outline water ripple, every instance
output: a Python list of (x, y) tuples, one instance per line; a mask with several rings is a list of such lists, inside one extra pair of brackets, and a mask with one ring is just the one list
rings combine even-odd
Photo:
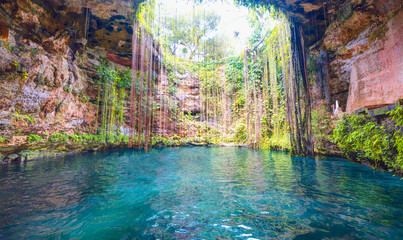
[(136, 150), (114, 151), (56, 158), (16, 165), (0, 166), (0, 238), (9, 239), (45, 238), (114, 239), (275, 239), (403, 239), (403, 182), (396, 177), (338, 158), (295, 158), (281, 152), (231, 148), (201, 147), (154, 149), (146, 154)]

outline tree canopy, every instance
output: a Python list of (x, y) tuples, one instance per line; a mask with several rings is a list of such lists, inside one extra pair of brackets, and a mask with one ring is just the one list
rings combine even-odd
[(172, 55), (177, 55), (179, 48), (182, 48), (182, 52), (187, 53), (189, 59), (193, 59), (197, 54), (205, 55), (205, 53), (198, 53), (202, 44), (207, 43), (213, 39), (213, 34), (217, 29), (221, 17), (212, 11), (205, 11), (197, 10), (180, 17), (174, 16), (167, 16), (162, 23), (162, 30), (165, 34), (166, 42), (166, 47), (168, 48)]

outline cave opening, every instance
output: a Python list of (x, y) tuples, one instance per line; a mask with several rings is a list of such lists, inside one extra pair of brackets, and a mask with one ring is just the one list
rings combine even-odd
[[(350, 93), (349, 82), (353, 62), (351, 56), (359, 56), (372, 47), (371, 41), (380, 42), (375, 36), (392, 32), (380, 26), (376, 35), (365, 30), (361, 36), (369, 33), (367, 39), (351, 35), (347, 40), (333, 33), (337, 30), (346, 35), (345, 28), (353, 29), (356, 25), (357, 15), (347, 6), (329, 1), (306, 4), (311, 0), (304, 0), (294, 4), (280, 1), (257, 1), (239, 0), (236, 5), (231, 1), (149, 0), (135, 6), (132, 2), (123, 1), (124, 7), (100, 5), (100, 9), (93, 4), (83, 5), (77, 2), (74, 8), (81, 14), (67, 30), (59, 34), (76, 54), (71, 63), (83, 68), (80, 64), (87, 63), (97, 71), (84, 72), (94, 82), (90, 97), (96, 114), (91, 133), (101, 135), (104, 142), (115, 141), (115, 135), (124, 135), (131, 138), (131, 148), (137, 142), (138, 149), (152, 142), (154, 137), (192, 139), (191, 141), (206, 143), (228, 142), (247, 145), (258, 148), (274, 148), (291, 150), (300, 155), (313, 155), (312, 134), (322, 137), (330, 134), (332, 118), (344, 111)], [(24, 22), (12, 21), (12, 39), (21, 34), (27, 35)], [(29, 50), (6, 43), (6, 50), (13, 52)], [(359, 44), (371, 44), (357, 48), (333, 39)], [(355, 66), (356, 82), (361, 80), (360, 66)], [(24, 66), (14, 63), (15, 69), (22, 71)], [(39, 50), (33, 49), (29, 55), (36, 56)], [(63, 90), (69, 93), (73, 92), (70, 85)], [(358, 2), (355, 8), (361, 12), (362, 6)], [(362, 91), (356, 85), (352, 91)], [(325, 31), (329, 25), (334, 31)], [(269, 7), (267, 2), (277, 4)], [(86, 56), (91, 56), (91, 63)]]
[[(134, 58), (132, 62), (133, 77), (131, 86), (138, 86), (132, 89), (131, 111), (138, 114), (131, 114), (133, 125), (137, 126), (137, 134), (148, 140), (151, 130), (149, 124), (152, 113), (150, 97), (155, 91), (158, 95), (156, 101), (158, 116), (165, 119), (157, 122), (158, 136), (177, 135), (181, 137), (200, 137), (205, 138), (213, 133), (218, 138), (224, 137), (242, 143), (246, 143), (258, 148), (265, 141), (281, 142), (282, 147), (292, 149), (298, 154), (313, 155), (313, 147), (311, 135), (311, 106), (302, 26), (297, 22), (293, 22), (279, 9), (273, 6), (263, 6), (247, 7), (224, 1), (205, 2), (173, 0), (171, 1), (147, 1), (141, 4), (133, 24), (132, 56), (140, 55), (140, 59)], [(138, 147), (142, 144), (139, 136)]]

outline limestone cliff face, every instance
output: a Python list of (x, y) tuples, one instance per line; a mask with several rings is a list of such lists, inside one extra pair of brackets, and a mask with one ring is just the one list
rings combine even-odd
[(195, 114), (200, 113), (200, 99), (199, 80), (197, 77), (188, 72), (186, 72), (183, 74), (178, 73), (179, 84), (178, 87), (178, 91), (177, 95), (179, 96), (179, 100), (181, 105), (181, 111), (188, 113), (188, 112), (194, 115)]
[[(183, 126), (179, 126), (176, 124), (178, 121), (170, 116), (174, 106), (180, 111), (185, 114), (195, 115), (200, 113), (200, 87), (198, 78), (187, 71), (181, 73), (175, 70), (175, 82), (170, 82), (167, 75), (166, 71), (163, 71), (158, 80), (156, 88), (157, 89), (155, 99), (157, 103), (161, 106), (156, 114), (156, 119), (154, 119), (154, 132), (158, 135), (186, 135), (193, 138), (196, 134), (196, 129), (189, 129)], [(176, 92), (172, 92), (170, 86), (175, 88)]]
[[(327, 65), (328, 85), (330, 97), (330, 104), (334, 104), (336, 100), (340, 103), (342, 110), (349, 112), (365, 107), (371, 108), (391, 104), (403, 98), (403, 45), (403, 17), (402, 2), (398, 0), (379, 0), (377, 1), (347, 1), (340, 7), (338, 16), (329, 25), (323, 37), (318, 39), (317, 43), (311, 47), (311, 56), (318, 55), (319, 50), (326, 52), (328, 57)], [(315, 96), (318, 100), (322, 97)]]
[[(1, 91), (0, 100), (0, 130), (2, 134), (8, 134), (28, 129), (34, 133), (63, 130), (71, 131), (76, 130), (80, 131), (84, 128), (89, 127), (95, 119), (95, 105), (89, 101), (84, 100), (89, 95), (90, 87), (87, 80), (88, 77), (78, 65), (78, 61), (73, 61), (70, 55), (55, 54), (49, 53), (40, 46), (26, 39), (4, 42), (0, 46), (0, 93)], [(12, 32), (9, 36), (13, 36)], [(26, 118), (30, 118), (29, 122)]]
[[(128, 18), (115, 11), (99, 12), (96, 7), (87, 18), (92, 23), (88, 27), (88, 37), (84, 38), (84, 28), (86, 16), (86, 11), (79, 12), (80, 5), (74, 5), (75, 1), (68, 1), (66, 6), (62, 7), (61, 3), (42, 1), (34, 2), (19, 0), (14, 2), (8, 1), (1, 5), (2, 9), (6, 9), (2, 14), (0, 25), (5, 27), (7, 34), (7, 40), (0, 43), (0, 134), (4, 136), (52, 133), (56, 132), (73, 133), (93, 133), (97, 127), (97, 109), (97, 100), (98, 90), (92, 81), (98, 78), (94, 66), (101, 64), (99, 58), (106, 58), (116, 64), (117, 68), (123, 69), (131, 64), (131, 24)], [(168, 135), (176, 134), (178, 130), (174, 119), (169, 116), (170, 112), (168, 104), (174, 104), (182, 111), (195, 113), (200, 112), (199, 106), (198, 80), (187, 73), (181, 74), (177, 73), (178, 77), (175, 86), (178, 90), (174, 95), (170, 95), (170, 102), (165, 101), (167, 111), (162, 113), (159, 119), (153, 119), (156, 123), (154, 131), (161, 134), (163, 124), (164, 130)], [(157, 85), (156, 101), (160, 104), (163, 98), (162, 91), (168, 92), (167, 71), (156, 79)], [(158, 49), (154, 49), (154, 58), (158, 61)], [(29, 28), (26, 23), (30, 23), (33, 27)], [(37, 9), (34, 13), (31, 8)], [(73, 18), (68, 18), (69, 13)], [(55, 31), (56, 25), (59, 29)]]
[[(402, 97), (402, 40), (402, 8), (403, 2), (399, 0), (317, 0), (259, 0), (254, 2), (265, 5), (272, 4), (286, 12), (293, 22), (297, 22), (302, 24), (305, 46), (309, 49), (308, 60), (317, 60), (322, 58), (320, 52), (325, 53), (326, 59), (321, 59), (319, 65), (314, 64), (316, 69), (322, 68), (319, 73), (311, 73), (311, 80), (319, 80), (312, 87), (314, 102), (319, 104), (328, 95), (327, 105), (334, 105), (337, 99), (343, 111), (353, 111), (364, 106), (371, 107), (389, 104)], [(325, 82), (321, 79), (326, 76)]]
[(378, 106), (386, 105), (394, 103), (399, 99), (403, 99), (403, 10), (400, 11), (382, 26), (370, 34), (385, 34), (380, 36), (371, 35), (376, 39), (369, 39), (368, 41), (372, 48), (366, 52), (360, 54), (352, 64), (351, 69), (349, 93), (348, 97), (346, 110), (349, 112), (365, 106), (371, 108)]
[[(104, 1), (100, 0), (78, 1), (38, 0), (34, 1), (18, 0), (5, 0), (0, 3), (0, 34), (3, 38), (0, 42), (0, 135), (9, 138), (16, 135), (24, 136), (33, 133), (40, 134), (57, 132), (72, 133), (91, 133), (96, 129), (97, 105), (97, 90), (93, 83), (96, 76), (95, 65), (99, 65), (98, 58), (107, 56), (107, 49), (114, 52), (118, 59), (125, 57), (116, 54), (122, 53), (127, 54), (131, 42), (126, 45), (118, 42), (98, 42), (97, 31), (109, 31), (110, 35), (120, 32), (121, 37), (116, 39), (126, 40), (131, 38), (129, 19), (138, 1)], [(119, 23), (120, 28), (108, 27)]]

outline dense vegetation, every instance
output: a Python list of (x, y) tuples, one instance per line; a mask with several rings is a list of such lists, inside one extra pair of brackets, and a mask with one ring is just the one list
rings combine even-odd
[(380, 166), (384, 167), (392, 171), (402, 173), (403, 171), (403, 135), (402, 131), (403, 125), (403, 108), (399, 107), (389, 113), (392, 119), (381, 124), (378, 124), (375, 119), (363, 114), (356, 115), (358, 114), (345, 115), (342, 119), (338, 121), (335, 129), (333, 133), (333, 139), (342, 149), (345, 155), (349, 158), (372, 163), (377, 167)]
[[(219, 143), (232, 142), (239, 144), (245, 144), (255, 147), (288, 149), (297, 154), (312, 155), (313, 147), (310, 130), (310, 109), (307, 79), (304, 72), (305, 62), (301, 55), (301, 49), (292, 49), (292, 42), (291, 31), (297, 31), (282, 13), (264, 8), (255, 8), (251, 13), (249, 19), (253, 28), (253, 32), (242, 55), (233, 55), (217, 50), (225, 48), (226, 43), (218, 40), (219, 36), (209, 37), (207, 33), (215, 30), (217, 18), (213, 13), (202, 14), (198, 11), (192, 15), (175, 19), (168, 17), (162, 22), (158, 16), (158, 21), (141, 21), (157, 15), (153, 3), (149, 2), (140, 13), (140, 22), (148, 23), (143, 29), (149, 29), (161, 43), (161, 52), (164, 57), (164, 65), (160, 71), (166, 69), (168, 77), (168, 86), (163, 89), (164, 95), (162, 102), (156, 103), (156, 111), (164, 111), (160, 116), (169, 115), (169, 119), (173, 122), (178, 134), (183, 137), (187, 137), (187, 129), (196, 129), (198, 139), (203, 142)], [(180, 110), (182, 105), (176, 98), (177, 88), (180, 84), (178, 74), (189, 73), (198, 79), (200, 87), (200, 114), (192, 116)], [(277, 23), (272, 29), (268, 28), (270, 19), (274, 19)], [(161, 132), (165, 134), (165, 124)], [(176, 50), (182, 47), (182, 53)], [(182, 32), (181, 27), (188, 30)], [(298, 53), (295, 57), (291, 52)], [(141, 96), (138, 102), (143, 102)], [(294, 102), (299, 102), (297, 108)]]

